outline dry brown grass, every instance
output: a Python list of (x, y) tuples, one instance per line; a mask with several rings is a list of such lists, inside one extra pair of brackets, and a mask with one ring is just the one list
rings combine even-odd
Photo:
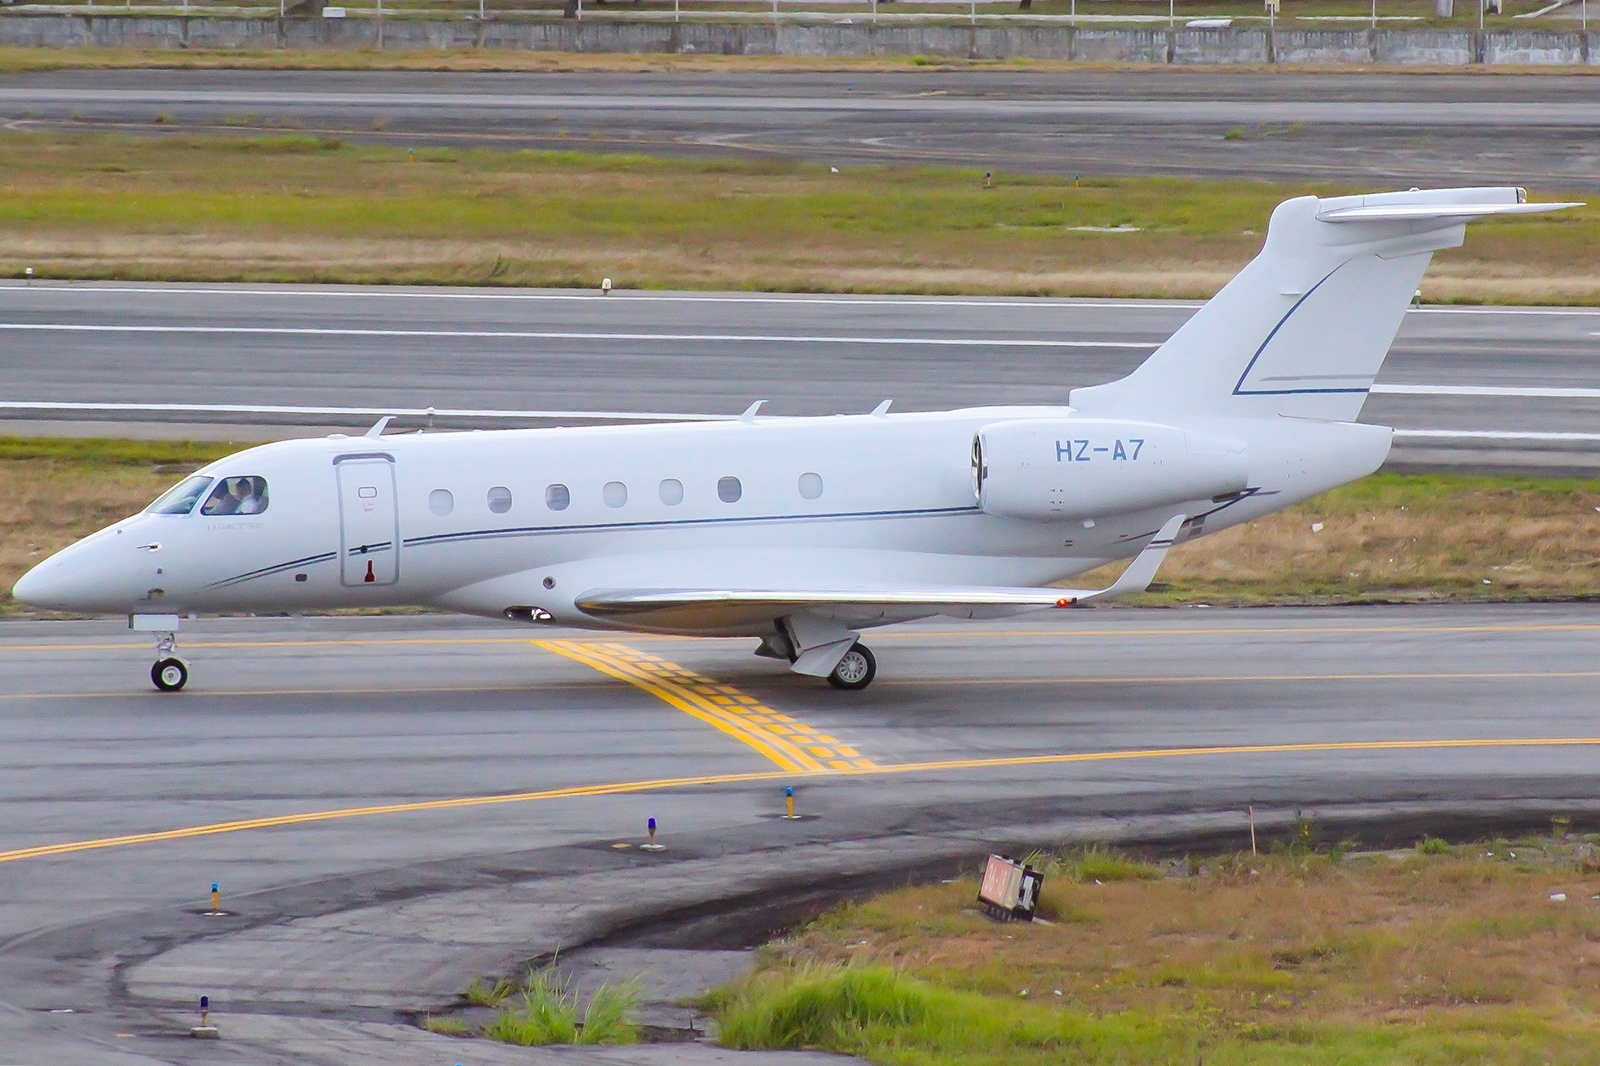
[[(1585, 480), (1454, 475), (1378, 474), (1283, 511), (1174, 548), (1158, 576), (1165, 587), (1140, 598), (1147, 603), (1180, 602), (1248, 603), (1314, 601), (1582, 597), (1600, 594), (1600, 483)], [(1088, 585), (1119, 572), (1120, 563), (1073, 582)]]
[[(1272, 856), (1228, 855), (1193, 864), (1170, 863), (1160, 879), (1087, 882), (1048, 878), (1040, 911), (1055, 916), (1055, 924), (996, 925), (974, 911), (974, 881), (902, 890), (834, 913), (773, 947), (768, 966), (882, 964), (942, 987), (1016, 1000), (1025, 991), (1032, 1001), (1101, 1017), (1181, 1018), (1215, 1037), (1217, 1061), (1237, 1061), (1222, 1052), (1231, 1039), (1315, 1042), (1317, 1033), (1351, 1032), (1370, 1027), (1423, 1027), (1439, 1033), (1491, 1034), (1504, 1041), (1499, 1054), (1439, 1058), (1443, 1061), (1541, 1061), (1512, 1052), (1542, 1050), (1546, 1061), (1582, 1061), (1571, 1054), (1600, 1039), (1600, 900), (1600, 862), (1593, 841), (1567, 838), (1518, 845), (1503, 841), (1438, 855), (1400, 853), (1340, 859), (1289, 850)], [(1393, 1048), (1369, 1061), (1417, 1061)]]
[[(0, 231), (0, 263), (29, 263), (43, 276), (134, 280), (257, 281), (307, 281), (389, 284), (509, 284), (590, 286), (606, 275), (635, 287), (784, 291), (971, 293), (1001, 295), (1021, 292), (1070, 296), (1120, 295), (1172, 299), (1203, 299), (1216, 291), (1234, 272), (1226, 265), (1151, 262), (1127, 268), (1061, 270), (1051, 263), (1017, 263), (1007, 268), (882, 263), (896, 254), (888, 249), (862, 249), (854, 266), (827, 262), (835, 248), (796, 248), (782, 262), (751, 263), (749, 245), (706, 247), (687, 255), (678, 250), (592, 244), (574, 248), (558, 241), (504, 239), (479, 242), (415, 239), (334, 239), (309, 236), (275, 240), (224, 235), (15, 235)], [(1584, 302), (1581, 286), (1567, 293), (1572, 302)], [(1600, 279), (1595, 279), (1593, 297), (1600, 301)]]
[[(955, 169), (846, 167), (842, 172), (784, 161), (716, 162), (560, 152), (449, 151), (357, 148), (298, 135), (253, 139), (0, 134), (0, 274), (100, 278), (589, 286), (608, 276), (621, 287), (1208, 297), (1257, 252), (1271, 207), (1304, 187), (1159, 179), (1093, 179), (1076, 188), (1070, 178), (998, 175), (994, 189), (984, 189), (981, 173)], [(1422, 288), (1429, 299), (1540, 302), (1600, 302), (1600, 281), (1589, 267), (1600, 253), (1600, 207), (1555, 216), (1483, 224), (1465, 249), (1443, 254)], [(533, 121), (547, 136), (561, 137), (561, 117), (556, 112)], [(1078, 229), (1119, 225), (1140, 229), (1115, 235)]]

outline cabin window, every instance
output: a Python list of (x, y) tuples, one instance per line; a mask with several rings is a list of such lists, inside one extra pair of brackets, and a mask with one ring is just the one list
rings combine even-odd
[(489, 489), (487, 495), (488, 508), (492, 513), (501, 514), (507, 513), (512, 507), (512, 495), (509, 489), (503, 486), (496, 486)]
[(671, 506), (679, 505), (684, 497), (684, 490), (681, 481), (674, 479), (665, 479), (660, 482), (659, 489), (659, 496), (662, 503)]
[(195, 475), (187, 478), (160, 497), (146, 509), (148, 513), (161, 514), (186, 515), (192, 512), (198, 500), (202, 498), (214, 479), (208, 477)]
[(626, 504), (628, 495), (625, 484), (618, 481), (612, 481), (605, 484), (603, 488), (603, 499), (606, 505), (613, 508), (621, 508)]
[(267, 481), (259, 475), (221, 478), (201, 508), (201, 514), (209, 516), (253, 515), (263, 513), (268, 507)]
[(727, 476), (719, 479), (717, 487), (719, 499), (725, 503), (734, 503), (739, 501), (742, 495), (742, 486), (740, 481), (737, 477)]
[(454, 505), (453, 495), (450, 490), (441, 488), (430, 491), (428, 501), (430, 510), (434, 515), (445, 516), (452, 513)]
[(547, 507), (554, 511), (561, 511), (567, 509), (570, 504), (570, 492), (567, 486), (560, 483), (548, 485), (545, 496)]
[(811, 472), (801, 474), (798, 481), (798, 492), (804, 499), (811, 500), (819, 499), (823, 492), (823, 481), (819, 474)]

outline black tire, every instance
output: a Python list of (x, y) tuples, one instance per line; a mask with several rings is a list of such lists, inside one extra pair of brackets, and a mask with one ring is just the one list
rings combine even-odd
[(174, 658), (166, 658), (157, 661), (153, 666), (151, 672), (151, 679), (157, 689), (164, 692), (173, 692), (183, 689), (188, 679), (187, 667), (181, 660)]
[(876, 664), (875, 657), (865, 645), (858, 642), (853, 645), (828, 676), (828, 681), (833, 687), (847, 691), (860, 691), (869, 686), (876, 674)]

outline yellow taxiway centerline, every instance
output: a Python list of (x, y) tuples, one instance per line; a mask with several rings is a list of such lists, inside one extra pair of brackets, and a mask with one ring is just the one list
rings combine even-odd
[[(1434, 626), (1305, 626), (1180, 627), (1153, 629), (959, 630), (903, 630), (875, 632), (871, 640), (1052, 638), (1237, 636), (1255, 634), (1264, 636), (1396, 634), (1434, 634), (1581, 632), (1600, 630), (1600, 624), (1500, 625)], [(200, 641), (182, 641), (184, 648), (288, 648), (328, 646), (381, 646), (519, 645), (528, 642), (524, 637), (498, 638), (409, 638)], [(121, 641), (104, 643), (0, 644), (0, 652), (93, 651), (149, 651), (150, 642)], [(648, 643), (730, 639), (653, 635), (630, 635), (631, 641)]]
[[(1252, 682), (1529, 680), (1600, 679), (1600, 671), (1522, 672), (1196, 675), (1129, 675), (1123, 676), (1047, 675), (1007, 678), (953, 678), (936, 676), (878, 680), (875, 686), (912, 687), (935, 685), (951, 689), (978, 686), (1185, 684), (1244, 683)], [(241, 689), (187, 691), (180, 698), (187, 700), (248, 697), (509, 693), (533, 694), (551, 690), (593, 688), (593, 682), (577, 681), (531, 681), (521, 684), (465, 686), (356, 687), (313, 689)], [(172, 700), (176, 697), (151, 690), (132, 693), (127, 691), (89, 692), (0, 692), (0, 701), (124, 699)], [(735, 709), (769, 715), (793, 729), (801, 730), (800, 741), (810, 744), (812, 732), (819, 743), (832, 743), (820, 732), (759, 705)], [(634, 678), (601, 671), (612, 677), (634, 683)], [(710, 682), (741, 696), (738, 690), (718, 682)], [(575, 656), (567, 656), (595, 669), (601, 668)], [(855, 758), (848, 747), (840, 746), (840, 753)], [(742, 697), (753, 704), (755, 697)]]
[(810, 772), (873, 765), (852, 748), (791, 717), (775, 711), (735, 687), (707, 677), (695, 671), (617, 642), (533, 641), (535, 645), (584, 664), (618, 680), (624, 680), (756, 749), (785, 770)]
[[(610, 783), (536, 791), (329, 810), (191, 826), (176, 829), (60, 843), (0, 852), (1, 862), (205, 836), (342, 819), (536, 801), (665, 790), (675, 788), (793, 779), (795, 773), (776, 770)], [(802, 777), (861, 777), (894, 774), (938, 773), (948, 771), (1214, 756), (1267, 755), (1342, 752), (1382, 752), (1457, 749), (1600, 747), (1600, 737), (1568, 737), (1564, 738), (1502, 738), (1364, 741), (1212, 746), (961, 759), (823, 769), (800, 773)]]
[(1099, 685), (1270, 682), (1345, 681), (1396, 681), (1509, 680), (1544, 679), (1600, 679), (1600, 671), (1500, 672), (1298, 674), (1208, 675), (1050, 676), (1011, 678), (969, 678), (953, 679), (934, 677), (915, 679), (892, 679), (876, 683), (891, 686), (938, 685), (944, 687), (1046, 685)]

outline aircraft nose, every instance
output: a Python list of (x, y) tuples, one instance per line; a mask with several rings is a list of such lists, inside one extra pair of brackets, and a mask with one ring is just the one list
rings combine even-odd
[(16, 601), (37, 608), (64, 611), (89, 611), (118, 610), (126, 596), (125, 581), (119, 580), (120, 568), (107, 564), (114, 562), (92, 543), (96, 538), (92, 537), (66, 548), (35, 566), (21, 577), (13, 587), (12, 594)]
[(12, 591), (13, 598), (20, 603), (39, 608), (64, 608), (69, 594), (67, 575), (57, 559), (52, 558), (37, 565), (24, 574), (15, 584)]

